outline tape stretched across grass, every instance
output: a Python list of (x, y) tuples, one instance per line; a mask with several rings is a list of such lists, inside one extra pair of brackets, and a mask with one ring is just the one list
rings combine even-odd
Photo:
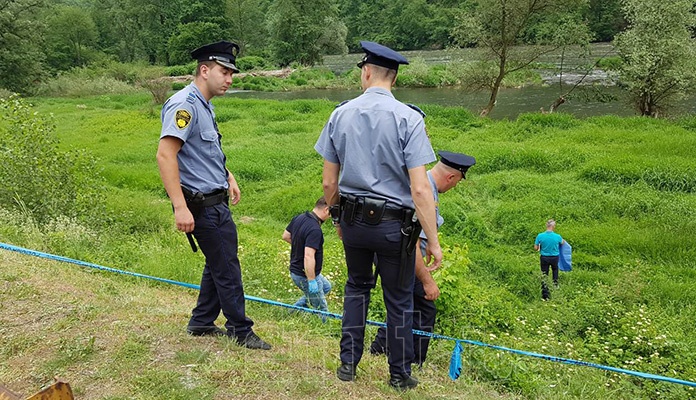
[[(696, 382), (689, 381), (653, 374), (613, 367), (589, 362), (525, 351), (494, 345), (472, 340), (456, 338), (413, 329), (413, 333), (422, 336), (429, 336), (435, 339), (449, 340), (455, 342), (449, 370), (449, 375), (453, 380), (459, 377), (461, 370), (461, 355), (464, 351), (461, 345), (463, 343), (512, 353), (562, 363), (583, 366), (654, 380), (689, 386), (696, 387)], [(32, 256), (70, 263), (90, 268), (148, 279), (193, 289), (200, 290), (200, 286), (193, 284), (116, 269), (69, 258), (28, 249), (0, 242), (0, 249), (16, 252)], [(323, 311), (300, 307), (253, 296), (245, 295), (246, 300), (297, 310), (337, 319), (342, 319), (342, 315)], [(385, 323), (367, 320), (368, 324), (376, 326), (385, 327)]]

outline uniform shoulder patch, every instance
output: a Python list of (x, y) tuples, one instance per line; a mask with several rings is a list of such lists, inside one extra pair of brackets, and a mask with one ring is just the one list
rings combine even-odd
[(350, 101), (351, 100), (346, 100), (336, 105), (335, 108), (338, 108), (344, 105)]
[(409, 103), (405, 103), (408, 107), (416, 111), (424, 118), (426, 117), (426, 115), (424, 111), (417, 106), (413, 104)]
[(181, 130), (182, 129), (186, 128), (189, 124), (191, 120), (191, 114), (188, 110), (182, 109), (178, 109), (176, 112), (175, 119), (177, 128)]

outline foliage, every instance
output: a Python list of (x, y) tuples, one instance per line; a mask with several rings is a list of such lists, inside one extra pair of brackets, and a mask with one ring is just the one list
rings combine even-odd
[(345, 40), (346, 30), (345, 26), (338, 18), (338, 11), (335, 5), (327, 0), (314, 1), (302, 0), (276, 0), (269, 9), (268, 24), (271, 51), (277, 63), (281, 66), (289, 66), (293, 61), (309, 67), (321, 61), (323, 54), (345, 52)]
[(191, 52), (204, 44), (226, 39), (223, 30), (216, 24), (209, 22), (192, 22), (187, 24), (179, 25), (177, 34), (170, 38), (167, 46), (170, 57), (170, 62), (174, 64), (184, 64), (190, 62), (191, 58)]
[[(577, 33), (587, 31), (582, 20), (574, 14), (585, 6), (586, 1), (552, 0), (481, 0), (469, 11), (461, 11), (457, 17), (457, 22), (452, 32), (456, 42), (461, 46), (477, 45), (485, 48), (489, 55), (489, 59), (496, 63), (496, 72), (489, 76), (479, 75), (478, 79), (489, 89), (491, 94), (487, 105), (483, 108), (481, 115), (488, 115), (495, 105), (499, 89), (506, 75), (526, 67), (543, 55), (555, 48), (571, 44), (586, 43), (589, 35), (585, 33)], [(529, 46), (518, 46), (525, 43), (525, 35)]]
[[(471, 154), (478, 160), (458, 187), (440, 196), (440, 211), (446, 221), (440, 231), (446, 265), (435, 273), (442, 292), (437, 332), (518, 349), (688, 379), (696, 375), (696, 344), (692, 335), (696, 296), (692, 289), (696, 267), (696, 203), (693, 191), (695, 122), (607, 116), (580, 120), (564, 114), (525, 114), (512, 121), (483, 120), (458, 107), (423, 106), (433, 147)], [(75, 99), (36, 98), (36, 112), (54, 113), (62, 146), (84, 148), (103, 161), (107, 225), (78, 228), (72, 220), (61, 220), (40, 232), (18, 214), (0, 213), (0, 239), (19, 245), (29, 244), (84, 260), (197, 284), (203, 264), (202, 256), (191, 252), (183, 235), (174, 229), (170, 205), (162, 189), (154, 160), (160, 120), (147, 111), (151, 97), (143, 93), (129, 96), (103, 96)], [(266, 101), (223, 97), (214, 99), (229, 167), (241, 184), (242, 202), (231, 209), (239, 230), (241, 260), (246, 293), (285, 302), (296, 300), (297, 291), (287, 277), (287, 245), (278, 237), (292, 216), (307, 209), (321, 192), (321, 159), (311, 147), (335, 104), (322, 100)], [(464, 354), (465, 372), (457, 383), (442, 387), (439, 396), (459, 397), (472, 381), (485, 382), (502, 394), (528, 398), (566, 398), (685, 399), (693, 393), (679, 386), (505, 353), (467, 345)], [(532, 249), (533, 240), (549, 216), (558, 220), (558, 232), (573, 245), (573, 272), (561, 274), (560, 284), (548, 302), (541, 301), (538, 256)], [(325, 226), (325, 268), (336, 288), (329, 302), (330, 311), (341, 311), (341, 290), (346, 278), (342, 243), (330, 226)], [(311, 330), (313, 343), (337, 340), (338, 325), (324, 325), (312, 318), (288, 317), (284, 311), (269, 311), (277, 324), (294, 323), (278, 340)], [(452, 342), (435, 341), (419, 378), (430, 371), (446, 374)], [(175, 332), (181, 332), (181, 311), (161, 318)], [(384, 374), (384, 360), (365, 356), (360, 366), (375, 366)], [(324, 359), (303, 363), (324, 371), (336, 368)], [(381, 316), (379, 292), (375, 292), (369, 315)], [(137, 353), (147, 345), (130, 343), (129, 349)], [(303, 70), (293, 80), (320, 73)], [(313, 396), (321, 390), (313, 387), (299, 397)], [(151, 375), (141, 386), (161, 379)], [(257, 319), (259, 329), (268, 329), (269, 325)], [(335, 348), (327, 355), (335, 360)]]
[(247, 56), (243, 57), (236, 58), (236, 65), (241, 71), (260, 70), (265, 68), (269, 66), (264, 58), (257, 56)]
[(226, 3), (226, 15), (230, 22), (229, 32), (231, 37), (235, 39), (236, 43), (240, 45), (240, 54), (248, 55), (261, 53), (264, 46), (267, 33), (264, 18), (268, 8), (269, 1), (265, 0), (228, 0)]
[(66, 70), (72, 67), (83, 66), (90, 62), (90, 53), (94, 53), (93, 47), (97, 44), (98, 31), (95, 23), (88, 11), (83, 8), (75, 6), (54, 6), (51, 10), (47, 22), (48, 62), (51, 67), (60, 70)]
[(3, 166), (0, 176), (0, 204), (5, 208), (10, 208), (26, 214), (40, 224), (62, 216), (93, 222), (99, 218), (103, 205), (100, 195), (103, 191), (102, 184), (95, 159), (83, 150), (61, 151), (54, 133), (55, 127), (51, 121), (34, 114), (30, 106), (17, 96), (13, 96), (7, 99), (0, 99), (0, 107), (3, 123), (0, 127), (0, 162)]
[(165, 72), (167, 76), (173, 76), (194, 75), (197, 64), (196, 60), (195, 62), (190, 62), (184, 65), (175, 65), (167, 67)]
[(37, 20), (37, 16), (45, 9), (47, 3), (43, 0), (2, 0), (0, 4), (0, 87), (17, 93), (32, 94), (35, 88), (35, 82), (42, 78), (44, 73), (43, 66), (45, 55), (42, 49), (41, 38), (44, 28), (43, 23)]
[(693, 11), (693, 2), (686, 0), (665, 1), (657, 0), (625, 0), (624, 8), (629, 27), (615, 39), (615, 43), (623, 62), (619, 78), (628, 91), (635, 107), (643, 116), (658, 117), (667, 111), (691, 89), (696, 81), (696, 46), (693, 41), (690, 29), (696, 25), (696, 15)]
[(602, 42), (607, 42), (613, 40), (616, 35), (623, 30), (626, 24), (621, 8), (621, 0), (589, 0), (589, 7), (582, 13), (588, 21), (588, 27), (593, 33), (595, 40)]

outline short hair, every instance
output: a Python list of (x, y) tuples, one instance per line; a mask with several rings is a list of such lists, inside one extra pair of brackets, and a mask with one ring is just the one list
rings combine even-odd
[(194, 76), (197, 77), (200, 75), (201, 66), (205, 65), (210, 69), (212, 69), (217, 63), (217, 62), (213, 60), (211, 61), (203, 61), (199, 62), (196, 68)]
[(375, 75), (378, 79), (391, 81), (395, 78), (397, 74), (397, 70), (392, 69), (373, 64), (368, 64), (371, 66), (373, 75)]
[(328, 205), (324, 196), (321, 196), (316, 202), (314, 207), (317, 208), (323, 208), (328, 206)]
[(549, 219), (550, 220), (547, 220), (546, 225), (547, 229), (549, 227), (555, 227), (556, 223), (557, 222), (553, 219)]

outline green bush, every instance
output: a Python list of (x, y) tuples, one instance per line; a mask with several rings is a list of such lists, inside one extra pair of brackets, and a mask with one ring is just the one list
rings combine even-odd
[(259, 70), (266, 69), (269, 65), (263, 57), (255, 56), (246, 56), (237, 58), (235, 64), (240, 71), (246, 71)]
[(197, 63), (196, 62), (192, 62), (184, 65), (179, 65), (171, 66), (167, 67), (165, 71), (167, 76), (176, 76), (193, 75), (195, 71)]
[(605, 57), (598, 60), (597, 64), (597, 68), (607, 71), (618, 71), (621, 67), (623, 63), (620, 56), (614, 56), (610, 57)]
[(4, 165), (0, 172), (0, 206), (25, 213), (40, 224), (62, 216), (88, 221), (100, 218), (103, 213), (102, 193), (104, 184), (95, 159), (85, 152), (76, 150), (67, 152), (59, 150), (54, 133), (55, 128), (52, 121), (34, 113), (30, 106), (17, 96), (13, 96), (8, 99), (0, 99), (0, 111), (3, 123), (0, 127), (0, 165)]

